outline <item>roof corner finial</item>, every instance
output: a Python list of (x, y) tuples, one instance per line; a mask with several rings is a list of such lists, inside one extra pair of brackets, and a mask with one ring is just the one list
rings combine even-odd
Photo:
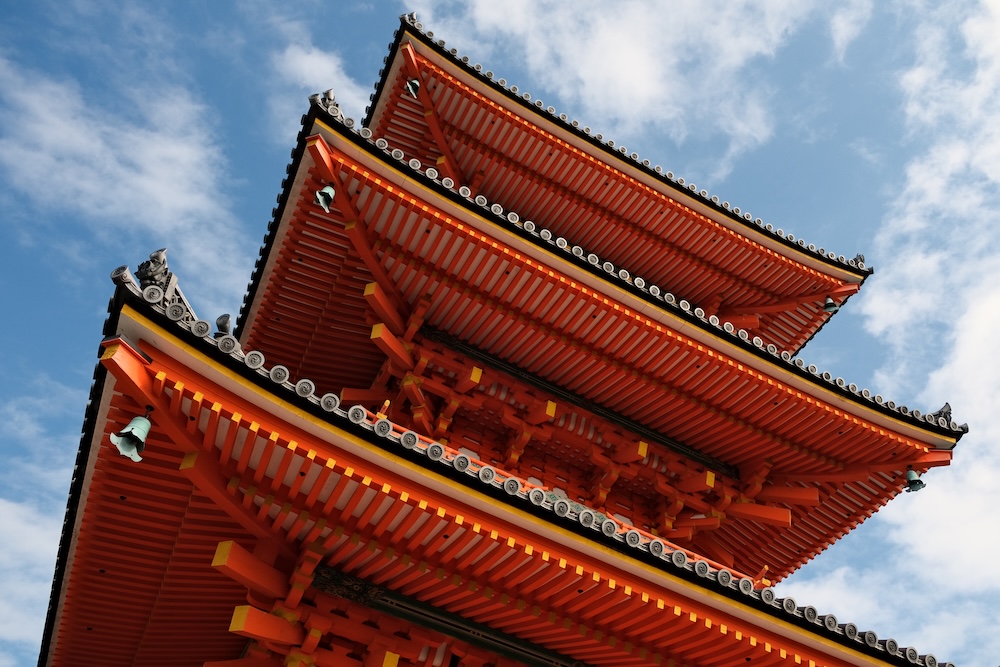
[(148, 260), (140, 263), (137, 269), (136, 274), (140, 281), (140, 287), (143, 289), (151, 285), (156, 285), (162, 288), (166, 288), (170, 274), (167, 264), (166, 255), (166, 248), (162, 248), (151, 253)]
[(333, 115), (339, 115), (339, 106), (337, 102), (332, 88), (324, 91), (320, 94), (318, 93), (310, 95), (309, 99), (311, 103), (316, 105)]
[(943, 417), (946, 421), (950, 422), (952, 418), (952, 409), (950, 403), (946, 402), (940, 409), (932, 413), (931, 412), (931, 417), (937, 420)]
[(217, 331), (214, 338), (220, 338), (230, 334), (231, 326), (231, 318), (230, 314), (226, 313), (219, 316), (216, 320)]
[(404, 13), (400, 18), (405, 21), (411, 24), (417, 22), (418, 18), (416, 12), (411, 12), (407, 13)]

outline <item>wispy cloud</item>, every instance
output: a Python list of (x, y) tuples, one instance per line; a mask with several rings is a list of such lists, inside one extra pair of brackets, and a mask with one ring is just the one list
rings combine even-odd
[[(208, 112), (188, 90), (179, 86), (135, 84), (112, 102), (89, 99), (76, 80), (49, 76), (0, 58), (0, 167), (8, 184), (28, 199), (34, 207), (69, 224), (77, 223), (90, 238), (103, 246), (154, 249), (165, 245), (190, 268), (188, 283), (197, 283), (199, 274), (209, 278), (197, 289), (211, 301), (233, 303), (245, 289), (244, 277), (251, 263), (225, 194), (226, 164), (215, 140)], [(72, 243), (61, 248), (61, 239), (71, 236), (66, 229), (27, 228), (22, 231), (26, 242), (43, 242), (49, 249), (60, 248), (67, 261), (77, 257)]]
[[(240, 19), (254, 26), (253, 52), (248, 51), (245, 33), (236, 32), (243, 41), (235, 51), (249, 58), (260, 58), (260, 68), (254, 75), (259, 82), (271, 142), (284, 151), (300, 130), (299, 118), (307, 108), (309, 95), (332, 89), (344, 115), (359, 121), (364, 115), (372, 89), (372, 80), (361, 83), (347, 71), (352, 67), (357, 67), (360, 62), (351, 60), (353, 53), (345, 48), (345, 42), (334, 37), (326, 21), (316, 21), (317, 15), (329, 13), (322, 3), (302, 3), (291, 7), (275, 5), (269, 2), (247, 2), (240, 6)], [(374, 8), (369, 4), (355, 3), (347, 7), (338, 7), (338, 12), (356, 18), (371, 13)], [(324, 48), (321, 44), (331, 44), (331, 48)]]
[(881, 167), (884, 157), (880, 149), (872, 145), (872, 143), (864, 139), (859, 138), (849, 144), (850, 149), (865, 162), (874, 167)]
[(872, 13), (872, 0), (852, 0), (844, 3), (837, 3), (837, 7), (830, 18), (830, 31), (833, 44), (834, 54), (837, 62), (843, 63), (847, 49), (869, 21)]
[[(942, 366), (941, 344), (954, 345), (962, 332), (955, 325), (976, 316), (990, 317), (980, 309), (1000, 283), (1000, 101), (1000, 46), (994, 38), (1000, 28), (1000, 8), (993, 5), (968, 18), (951, 7), (930, 14), (918, 28), (916, 62), (901, 78), (906, 118), (913, 140), (927, 144), (907, 166), (904, 184), (877, 239), (878, 252), (885, 257), (862, 302), (869, 330), (885, 339), (896, 353), (892, 363), (882, 370), (886, 383), (901, 387)], [(943, 46), (957, 39), (963, 40), (963, 58)]]
[[(636, 1), (617, 3), (611, 12), (605, 2), (511, 2), (500, 4), (483, 0), (466, 3), (426, 0), (417, 3), (418, 14), (439, 33), (466, 49), (472, 44), (474, 55), (501, 67), (505, 58), (527, 68), (533, 92), (554, 94), (580, 118), (605, 124), (598, 130), (624, 141), (643, 133), (667, 135), (678, 143), (702, 134), (725, 138), (726, 148), (717, 158), (712, 180), (724, 178), (738, 158), (769, 140), (774, 130), (772, 91), (759, 69), (816, 11), (810, 3), (792, 2), (756, 3), (661, 3)], [(861, 19), (844, 16), (839, 19), (845, 45), (847, 26), (860, 24)]]
[(85, 398), (80, 392), (44, 376), (24, 381), (21, 394), (0, 404), (0, 441), (5, 443), (6, 458), (0, 476), (0, 583), (0, 664), (20, 664), (36, 652), (44, 618), (65, 505), (65, 495), (69, 488), (75, 449), (79, 439), (79, 407)]
[[(332, 88), (338, 103), (346, 116), (359, 120), (363, 117), (368, 101), (369, 89), (360, 85), (346, 73), (343, 59), (339, 53), (323, 50), (309, 43), (307, 38), (290, 40), (284, 48), (272, 55), (271, 62), (274, 74), (274, 84), (269, 102), (270, 110), (277, 123), (285, 124), (296, 121), (307, 104), (308, 95)], [(287, 135), (282, 142), (287, 143)]]
[(881, 511), (867, 535), (871, 542), (871, 562), (852, 561), (841, 569), (815, 568), (790, 582), (786, 590), (839, 608), (857, 609), (864, 622), (878, 623), (881, 613), (855, 605), (850, 591), (862, 588), (892, 602), (899, 641), (934, 650), (939, 657), (970, 664), (994, 664), (1000, 652), (1000, 616), (995, 603), (1000, 584), (990, 573), (994, 556), (1000, 549), (1000, 525), (993, 511), (999, 499), (994, 471), (1000, 467), (1000, 455), (994, 445), (1000, 437), (1000, 371), (995, 344), (1000, 296), (1000, 108), (1000, 5), (959, 3), (937, 8), (915, 7), (914, 63), (899, 78), (906, 124), (916, 151), (905, 170), (904, 183), (877, 236), (879, 268), (860, 299), (867, 326), (890, 350), (890, 361), (878, 371), (878, 386), (892, 396), (916, 395), (919, 406), (934, 409), (947, 400), (953, 404), (957, 421), (970, 423), (971, 432), (958, 445), (952, 467), (927, 474), (928, 489), (898, 499)]

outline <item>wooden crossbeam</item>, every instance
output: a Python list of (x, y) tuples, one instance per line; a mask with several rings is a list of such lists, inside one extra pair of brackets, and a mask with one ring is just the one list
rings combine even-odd
[(611, 457), (613, 461), (623, 464), (639, 462), (646, 458), (649, 453), (649, 445), (645, 441), (639, 440), (631, 442), (625, 442), (616, 447)]
[(265, 612), (250, 605), (242, 605), (235, 608), (231, 621), (229, 631), (239, 635), (260, 641), (273, 642), (280, 645), (299, 646), (304, 640), (307, 634), (302, 626), (279, 616)]
[(431, 435), (434, 431), (434, 423), (435, 419), (434, 410), (421, 388), (421, 379), (411, 374), (407, 374), (403, 379), (400, 385), (402, 394), (409, 400), (411, 405), (410, 414), (415, 423), (425, 435)]
[(953, 450), (931, 450), (910, 458), (902, 458), (894, 461), (864, 465), (846, 466), (838, 470), (822, 473), (784, 474), (771, 476), (771, 481), (777, 484), (784, 483), (807, 482), (815, 483), (864, 481), (874, 474), (886, 474), (902, 476), (909, 464), (918, 470), (925, 470), (930, 468), (949, 465), (953, 454)]
[(737, 502), (729, 505), (725, 512), (728, 517), (755, 521), (766, 524), (787, 527), (791, 527), (792, 523), (791, 513), (789, 509), (750, 503), (741, 503)]
[(341, 392), (340, 396), (342, 405), (348, 406), (357, 404), (368, 405), (380, 404), (390, 397), (390, 392), (384, 388), (366, 388), (345, 387)]
[(412, 369), (414, 365), (414, 359), (410, 352), (400, 339), (395, 336), (384, 324), (380, 323), (373, 326), (371, 331), (370, 338), (389, 359), (395, 365), (401, 369)]
[(795, 487), (773, 486), (765, 486), (756, 497), (757, 502), (772, 503), (783, 503), (796, 505), (813, 506), (820, 505), (819, 489), (815, 487)]
[(526, 423), (533, 425), (537, 425), (546, 422), (552, 421), (557, 416), (557, 405), (555, 401), (533, 399), (529, 405), (523, 418)]
[(363, 296), (378, 318), (387, 325), (394, 334), (403, 335), (406, 329), (405, 321), (394, 306), (392, 300), (382, 287), (376, 282), (371, 282), (365, 286)]
[(340, 169), (334, 158), (332, 150), (320, 135), (314, 135), (306, 140), (307, 149), (327, 180), (334, 185), (334, 200), (347, 219), (344, 226), (345, 231), (353, 246), (365, 265), (398, 313), (402, 313), (409, 310), (406, 300), (386, 273), (372, 249), (367, 228), (360, 212), (351, 198), (347, 195)]
[(714, 488), (716, 481), (716, 476), (714, 471), (706, 470), (685, 476), (674, 484), (675, 488), (686, 493), (693, 493), (709, 491)]
[(212, 563), (213, 567), (254, 592), (271, 598), (282, 599), (287, 595), (289, 589), (288, 576), (280, 571), (264, 562), (234, 541), (230, 540), (219, 543)]
[(861, 287), (860, 283), (848, 283), (843, 285), (819, 291), (803, 294), (772, 303), (734, 308), (725, 308), (719, 311), (718, 315), (720, 319), (729, 320), (733, 317), (743, 315), (758, 315), (762, 313), (772, 313), (785, 311), (807, 303), (823, 303), (827, 297), (838, 298), (845, 298), (859, 291)]
[(458, 164), (442, 131), (440, 122), (434, 109), (434, 101), (424, 83), (420, 62), (411, 43), (404, 43), (400, 50), (407, 73), (418, 80), (420, 84), (416, 99), (425, 110), (424, 118), (443, 160), (439, 164), (442, 171), (458, 185), (465, 181), (458, 167)]
[(465, 369), (464, 375), (457, 377), (454, 388), (457, 393), (466, 393), (479, 385), (483, 376), (483, 369), (476, 366), (471, 365)]
[(173, 447), (185, 454), (179, 469), (200, 491), (217, 503), (222, 510), (251, 534), (265, 541), (274, 541), (284, 554), (290, 554), (291, 550), (280, 537), (258, 521), (255, 514), (237, 502), (227, 491), (228, 481), (219, 471), (218, 461), (212, 462), (209, 454), (199, 455), (202, 437), (196, 433), (187, 433), (187, 416), (172, 414), (170, 407), (170, 402), (163, 392), (166, 388), (165, 375), (161, 372), (155, 381), (147, 358), (120, 338), (105, 341), (101, 363), (115, 379), (116, 389), (137, 401), (141, 405), (151, 405), (155, 408), (152, 417), (153, 427), (162, 431)]

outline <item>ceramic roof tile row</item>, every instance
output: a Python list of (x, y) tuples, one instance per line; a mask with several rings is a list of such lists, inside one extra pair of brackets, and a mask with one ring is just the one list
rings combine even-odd
[[(610, 139), (562, 113), (557, 113), (554, 107), (545, 105), (539, 98), (532, 101), (531, 94), (508, 82), (503, 78), (496, 78), (492, 71), (486, 70), (478, 63), (471, 63), (469, 56), (460, 56), (455, 48), (447, 48), (443, 39), (434, 40), (434, 32), (426, 31), (414, 13), (401, 15), (401, 27), (396, 34), (396, 40), (401, 38), (403, 25), (409, 26), (425, 38), (426, 43), (481, 80), (527, 107), (547, 114), (551, 120), (560, 122), (564, 128), (603, 148), (608, 154), (626, 160), (679, 191), (699, 199), (705, 204), (724, 214), (731, 219), (748, 226), (753, 226), (790, 245), (795, 245), (825, 260), (871, 273), (872, 269), (866, 266), (863, 255), (859, 254), (850, 258), (810, 243), (764, 221), (697, 186), (651, 162)], [(379, 82), (383, 81), (384, 69), (379, 72)], [(366, 117), (370, 116), (372, 109), (366, 109)], [(390, 42), (389, 50), (395, 45)]]
[(500, 204), (489, 202), (483, 195), (471, 196), (471, 190), (465, 186), (456, 187), (452, 178), (442, 177), (434, 167), (423, 168), (418, 159), (408, 158), (401, 150), (392, 148), (385, 138), (372, 139), (373, 134), (366, 126), (355, 130), (355, 122), (335, 112), (332, 118), (398, 163), (400, 169), (424, 176), (438, 185), (462, 197), (469, 208), (499, 224), (515, 229), (538, 246), (555, 253), (604, 278), (627, 288), (645, 299), (707, 329), (755, 353), (794, 369), (798, 374), (841, 394), (922, 426), (926, 424), (959, 435), (968, 432), (968, 424), (959, 424), (935, 413), (926, 413), (885, 398), (881, 395), (819, 369), (786, 351), (779, 351), (773, 344), (764, 346), (762, 339), (713, 315), (707, 317), (704, 310), (632, 274), (624, 267), (618, 267), (562, 237), (555, 237), (548, 229), (538, 229), (532, 221), (524, 220), (514, 211), (505, 211)]
[[(264, 355), (258, 351), (243, 353), (236, 338), (228, 334), (212, 337), (212, 324), (197, 318), (191, 310), (179, 312), (176, 302), (152, 301), (141, 291), (130, 274), (118, 269), (114, 280), (183, 330), (202, 340), (206, 349), (216, 348), (222, 354), (252, 370), (259, 384), (271, 383), (271, 390), (306, 401), (320, 408), (331, 422), (349, 422), (369, 433), (370, 439), (387, 441), (389, 445), (417, 454), (426, 467), (454, 474), (471, 486), (487, 487), (494, 492), (502, 491), (510, 504), (529, 505), (546, 515), (552, 523), (577, 525), (592, 539), (614, 544), (618, 549), (635, 557), (656, 563), (663, 570), (698, 582), (705, 588), (724, 591), (729, 596), (805, 627), (812, 632), (834, 638), (841, 643), (885, 657), (895, 658), (897, 663), (937, 667), (955, 667), (950, 663), (940, 663), (933, 654), (921, 654), (914, 647), (902, 647), (893, 639), (879, 639), (875, 631), (861, 631), (853, 622), (841, 623), (833, 614), (821, 614), (812, 606), (800, 606), (791, 597), (779, 598), (773, 588), (759, 588), (754, 580), (674, 545), (668, 544), (647, 532), (516, 476), (497, 469), (460, 451), (406, 429), (357, 405), (344, 410), (336, 393), (316, 394), (320, 390), (309, 378), (299, 378), (293, 383), (287, 368), (281, 365), (267, 367)], [(149, 296), (163, 296), (162, 291)]]

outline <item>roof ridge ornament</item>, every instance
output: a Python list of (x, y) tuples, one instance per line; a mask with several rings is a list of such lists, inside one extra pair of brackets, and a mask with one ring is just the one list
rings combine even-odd
[[(175, 322), (193, 320), (197, 319), (189, 303), (178, 286), (177, 277), (168, 269), (165, 247), (151, 253), (148, 260), (141, 262), (137, 268), (135, 276), (139, 281), (138, 290), (146, 302), (163, 307), (168, 318)], [(115, 269), (111, 274), (111, 278), (116, 284), (124, 286), (129, 285), (135, 288), (135, 280), (130, 273), (126, 264)]]
[(317, 93), (309, 96), (310, 103), (322, 109), (332, 116), (339, 119), (344, 116), (337, 101), (332, 88), (322, 91), (322, 94)]

